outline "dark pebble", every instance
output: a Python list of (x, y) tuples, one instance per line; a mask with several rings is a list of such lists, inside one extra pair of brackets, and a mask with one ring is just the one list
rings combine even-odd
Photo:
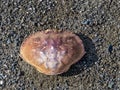
[(109, 53), (112, 54), (113, 48), (113, 46), (111, 45), (109, 45), (108, 50)]
[(24, 76), (25, 72), (24, 74), (24, 71), (20, 71), (19, 74), (19, 76)]
[(93, 25), (93, 21), (91, 19), (87, 19), (81, 22), (83, 25), (88, 25), (92, 26)]

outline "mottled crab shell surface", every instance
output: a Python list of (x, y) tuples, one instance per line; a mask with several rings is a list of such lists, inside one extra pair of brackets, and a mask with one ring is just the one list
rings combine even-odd
[(47, 75), (55, 75), (60, 74), (67, 71), (70, 67), (73, 64), (77, 62), (84, 56), (85, 52), (83, 43), (81, 39), (76, 35), (72, 32), (68, 31), (64, 31), (58, 30), (46, 29), (48, 30), (41, 31), (35, 32), (37, 33), (32, 34), (25, 39), (22, 44), (20, 48), (20, 55), (23, 59), (25, 61), (36, 68), (36, 69), (42, 73), (46, 74)]

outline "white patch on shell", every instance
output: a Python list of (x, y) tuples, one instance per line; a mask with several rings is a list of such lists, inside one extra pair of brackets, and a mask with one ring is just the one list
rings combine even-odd
[(39, 51), (40, 58), (37, 60), (41, 63), (44, 63), (44, 65), (46, 68), (55, 69), (56, 69), (58, 64), (59, 64), (65, 53), (65, 51), (59, 51), (52, 46), (48, 49), (46, 50), (48, 51), (41, 52), (43, 51)]

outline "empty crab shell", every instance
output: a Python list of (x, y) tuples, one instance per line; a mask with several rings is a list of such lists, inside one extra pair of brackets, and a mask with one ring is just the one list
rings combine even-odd
[(69, 31), (53, 30), (48, 29), (48, 30), (43, 31), (39, 31), (27, 37), (23, 42), (20, 49), (20, 55), (23, 59), (24, 60), (28, 63), (33, 66), (39, 71), (47, 75), (55, 75), (60, 74), (67, 71), (70, 67), (70, 66), (78, 61), (84, 56), (85, 52), (84, 47), (82, 41), (78, 36), (73, 33)]

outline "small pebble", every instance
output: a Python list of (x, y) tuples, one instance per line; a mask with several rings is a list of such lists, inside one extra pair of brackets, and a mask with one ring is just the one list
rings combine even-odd
[(93, 21), (91, 19), (87, 19), (81, 22), (83, 25), (93, 25)]
[(94, 37), (92, 41), (94, 42), (94, 43), (98, 41), (99, 39), (99, 37), (95, 37), (95, 39)]
[(120, 81), (120, 78), (116, 79), (119, 81)]
[(2, 80), (0, 80), (0, 85), (3, 85), (4, 81)]
[(111, 54), (112, 54), (113, 48), (114, 47), (110, 44), (108, 48), (108, 52)]
[(114, 84), (115, 83), (111, 81), (111, 82), (108, 83), (108, 87), (111, 88), (112, 88)]
[(25, 72), (24, 74), (24, 71), (20, 71), (19, 74), (19, 76), (24, 76)]

